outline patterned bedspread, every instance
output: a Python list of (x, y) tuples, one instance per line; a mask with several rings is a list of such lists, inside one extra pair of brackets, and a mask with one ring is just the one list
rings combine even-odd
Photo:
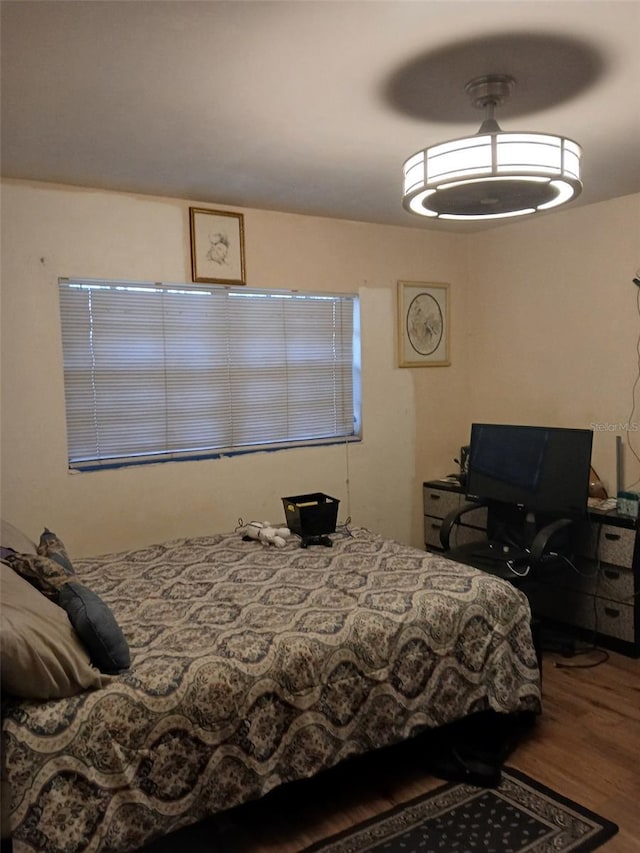
[(30, 851), (133, 851), (160, 835), (263, 794), (283, 782), (310, 776), (348, 757), (414, 736), (424, 730), (488, 708), (503, 712), (541, 709), (538, 675), (529, 626), (529, 608), (524, 596), (504, 581), (356, 528), (334, 536), (334, 546), (302, 549), (294, 536), (283, 550), (243, 541), (237, 533), (176, 541), (129, 552), (75, 561), (79, 579), (109, 602), (130, 644), (133, 666), (104, 689), (44, 703), (24, 701), (10, 705), (3, 720), (5, 759), (12, 791), (11, 818), (15, 853)]

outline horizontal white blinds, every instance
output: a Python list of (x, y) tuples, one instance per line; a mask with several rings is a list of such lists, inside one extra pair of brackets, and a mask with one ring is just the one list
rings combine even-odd
[(194, 290), (169, 286), (65, 280), (59, 281), (69, 457), (70, 466), (78, 468), (215, 454), (344, 438), (355, 435), (357, 414), (354, 410), (354, 309), (356, 297), (213, 287)]

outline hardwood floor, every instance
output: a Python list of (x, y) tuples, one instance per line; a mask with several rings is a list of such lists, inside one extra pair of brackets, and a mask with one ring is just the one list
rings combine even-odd
[[(545, 654), (543, 665), (544, 712), (534, 728), (513, 752), (507, 763), (619, 825), (620, 832), (600, 849), (605, 853), (636, 853), (640, 848), (640, 661), (611, 653), (607, 661), (590, 669), (576, 666), (597, 661), (603, 653), (595, 652), (569, 659), (553, 654)], [(441, 785), (443, 781), (424, 773), (419, 751), (406, 744), (382, 756), (367, 757), (299, 785), (289, 786), (193, 829), (188, 845), (168, 845), (169, 838), (150, 846), (149, 853), (166, 853), (183, 849), (193, 853), (213, 850), (212, 841), (216, 836), (224, 849), (249, 853), (297, 853), (306, 846)]]
[(619, 833), (601, 849), (610, 853), (638, 853), (640, 845), (640, 661), (611, 653), (608, 661), (596, 667), (584, 669), (570, 668), (572, 664), (596, 661), (601, 653), (594, 652), (569, 661), (557, 655), (546, 655), (543, 664), (543, 690), (544, 712), (532, 736), (519, 746), (510, 761), (512, 765), (559, 792), (617, 823), (620, 828)]

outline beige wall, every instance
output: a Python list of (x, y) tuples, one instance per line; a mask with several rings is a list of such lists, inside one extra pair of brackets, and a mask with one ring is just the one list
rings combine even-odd
[[(79, 276), (180, 282), (190, 280), (187, 201), (6, 181), (2, 193), (2, 429), (1, 515), (36, 538), (44, 524), (58, 531), (74, 555), (93, 554), (185, 535), (233, 529), (238, 518), (282, 520), (282, 495), (320, 490), (341, 498), (340, 517), (419, 546), (422, 540), (421, 481), (448, 473), (473, 419), (572, 426), (604, 425), (594, 438), (594, 466), (611, 489), (615, 483), (615, 434), (625, 440), (627, 486), (640, 472), (627, 441), (640, 453), (640, 433), (627, 433), (616, 425), (640, 421), (640, 411), (632, 412), (633, 385), (638, 374), (639, 292), (630, 281), (640, 265), (640, 195), (574, 209), (472, 235), (455, 235), (245, 209), (247, 283), (251, 286), (353, 292), (360, 293), (363, 336), (364, 442), (349, 448), (337, 447), (255, 454), (228, 459), (156, 465), (75, 475), (67, 472), (63, 382), (57, 294), (57, 276)], [(451, 285), (451, 367), (404, 369), (395, 367), (396, 280), (448, 281)]]
[[(604, 203), (560, 211), (530, 222), (513, 224), (486, 235), (476, 234), (468, 239), (469, 283), (465, 322), (471, 376), (468, 411), (471, 419), (594, 428), (593, 465), (612, 495), (616, 493), (616, 434), (623, 438), (627, 487), (640, 476), (640, 468), (631, 448), (640, 454), (640, 390), (634, 387), (639, 368), (637, 348), (640, 329), (638, 302), (640, 291), (631, 281), (640, 265), (640, 194)], [(627, 433), (623, 426), (628, 422), (638, 430)], [(634, 390), (637, 406), (633, 409)]]
[[(397, 279), (450, 281), (453, 289), (453, 311), (462, 317), (466, 284), (462, 236), (245, 209), (247, 285), (257, 287), (360, 292), (363, 335), (363, 442), (346, 450), (344, 446), (256, 454), (218, 460), (161, 464), (102, 472), (71, 474), (67, 470), (63, 380), (57, 290), (57, 277), (66, 276), (181, 282), (190, 280), (187, 201), (6, 181), (2, 193), (2, 428), (1, 514), (36, 539), (45, 524), (58, 532), (74, 555), (94, 554), (186, 535), (233, 529), (239, 518), (283, 520), (281, 496), (320, 490), (341, 499), (340, 518), (420, 545), (420, 485), (425, 471), (416, 469), (416, 399), (426, 396), (441, 425), (455, 416), (466, 395), (464, 356), (453, 340), (453, 367), (425, 370), (397, 369), (395, 357), (395, 297)], [(420, 452), (426, 470), (436, 470), (442, 442), (433, 420), (433, 445)], [(456, 329), (464, 341), (462, 319)]]
[(449, 383), (446, 371), (434, 378), (429, 371), (414, 370), (417, 433), (416, 468), (426, 479), (456, 469), (450, 460), (469, 439), (470, 423), (483, 421), (594, 428), (593, 465), (612, 495), (616, 486), (616, 434), (622, 437), (626, 487), (640, 478), (640, 466), (634, 454), (640, 454), (640, 387), (634, 388), (640, 365), (637, 349), (640, 334), (639, 291), (631, 281), (640, 264), (640, 194), (599, 204), (556, 212), (537, 219), (517, 221), (493, 230), (466, 236), (467, 286), (452, 318), (452, 336), (457, 357), (469, 369), (465, 384)]

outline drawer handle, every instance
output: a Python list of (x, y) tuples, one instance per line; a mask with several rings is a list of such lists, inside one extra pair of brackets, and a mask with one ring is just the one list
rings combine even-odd
[(441, 495), (436, 493), (432, 493), (431, 492), (430, 497), (432, 500), (439, 500), (441, 499)]
[(441, 527), (441, 525), (434, 522), (431, 523), (431, 528), (435, 530), (439, 530)]
[(605, 576), (610, 579), (617, 579), (620, 577), (620, 573), (616, 571), (612, 570), (605, 570), (604, 573)]
[(607, 607), (605, 607), (604, 610), (605, 614), (610, 617), (616, 618), (620, 615), (620, 611), (616, 609)]
[(607, 533), (605, 533), (605, 538), (610, 541), (617, 541), (621, 538), (619, 534)]

